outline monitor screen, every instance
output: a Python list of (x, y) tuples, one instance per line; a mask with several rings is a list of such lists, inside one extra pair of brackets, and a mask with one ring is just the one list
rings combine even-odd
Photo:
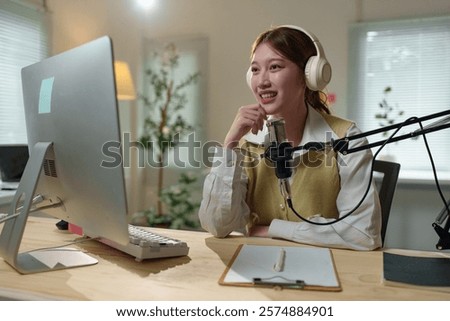
[[(105, 162), (109, 164), (105, 149), (120, 144), (120, 133), (115, 83), (112, 42), (110, 38), (105, 36), (22, 69), (22, 83), (28, 142), (30, 157), (14, 201), (19, 197), (26, 203), (30, 201), (29, 193), (42, 196), (42, 200), (59, 205), (44, 211), (48, 214), (81, 227), (92, 236), (103, 237), (125, 245), (128, 241), (127, 206), (123, 170), (123, 166), (104, 166)], [(3, 233), (20, 234), (24, 231), (13, 231), (18, 223), (14, 220), (6, 221), (0, 240), (0, 255), (8, 257), (14, 250), (8, 237)], [(116, 155), (121, 152), (119, 147), (114, 151)], [(37, 183), (32, 179), (37, 175)], [(19, 216), (19, 220), (27, 219)]]
[(0, 177), (2, 182), (19, 182), (22, 175), (25, 167), (28, 160), (28, 145), (21, 145), (13, 144), (11, 145), (0, 145)]

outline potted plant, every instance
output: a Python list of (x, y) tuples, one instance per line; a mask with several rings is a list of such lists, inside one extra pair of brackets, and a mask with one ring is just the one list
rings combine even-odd
[[(395, 124), (398, 120), (398, 118), (404, 114), (404, 111), (399, 108), (398, 104), (393, 104), (388, 102), (388, 96), (392, 91), (392, 87), (388, 86), (383, 90), (383, 97), (381, 101), (378, 105), (380, 111), (375, 114), (375, 118), (379, 120), (379, 126), (384, 127)], [(385, 151), (380, 157), (385, 160), (390, 161), (396, 161), (396, 156), (392, 152), (390, 144), (385, 145)], [(382, 136), (386, 137), (390, 137), (390, 131), (383, 131)]]
[[(399, 108), (398, 104), (393, 105), (389, 103), (387, 98), (388, 94), (392, 92), (392, 88), (388, 85), (383, 91), (383, 98), (378, 105), (380, 111), (375, 114), (375, 118), (379, 120), (379, 126), (383, 127), (394, 124), (397, 121), (398, 117), (403, 115), (404, 111)], [(388, 131), (383, 132), (383, 136), (388, 136)]]
[(192, 188), (197, 179), (189, 174), (181, 174), (177, 184), (165, 189), (164, 182), (164, 171), (167, 166), (168, 153), (170, 149), (177, 147), (182, 136), (193, 131), (193, 125), (188, 123), (182, 116), (181, 112), (185, 107), (189, 99), (184, 89), (197, 82), (200, 75), (198, 72), (188, 75), (185, 79), (179, 80), (175, 79), (174, 72), (179, 65), (179, 56), (175, 44), (171, 43), (165, 46), (162, 53), (154, 52), (154, 58), (157, 63), (155, 67), (149, 68), (145, 71), (145, 84), (147, 91), (144, 95), (139, 95), (145, 109), (145, 114), (142, 133), (139, 139), (140, 146), (153, 155), (154, 163), (150, 165), (157, 168), (156, 206), (135, 214), (135, 216), (143, 218), (147, 221), (148, 225), (163, 225), (173, 228), (196, 227), (196, 222), (189, 217), (200, 204), (190, 200)]

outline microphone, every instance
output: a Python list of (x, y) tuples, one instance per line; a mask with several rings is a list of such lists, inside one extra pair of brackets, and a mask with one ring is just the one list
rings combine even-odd
[(291, 144), (286, 140), (285, 125), (285, 121), (281, 118), (274, 118), (267, 120), (268, 133), (269, 139), (269, 146), (265, 149), (264, 157), (268, 158), (271, 162), (275, 164), (275, 173), (279, 181), (281, 192), (286, 201), (290, 202), (291, 198), (291, 192), (289, 180), (292, 174), (292, 157), (293, 149)]

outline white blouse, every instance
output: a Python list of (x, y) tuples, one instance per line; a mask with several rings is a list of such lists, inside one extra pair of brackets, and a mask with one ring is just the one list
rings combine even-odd
[[(239, 164), (243, 157), (240, 153), (230, 149), (216, 147), (214, 159), (211, 169), (204, 182), (203, 197), (199, 212), (199, 217), (202, 227), (217, 237), (224, 237), (234, 231), (241, 232), (247, 234), (246, 227), (251, 219), (250, 209), (245, 201), (246, 197), (248, 177), (243, 169)], [(354, 249), (355, 250), (372, 250), (381, 246), (381, 211), (378, 196), (374, 184), (370, 182), (370, 188), (363, 202), (352, 214), (340, 221), (330, 225), (316, 225), (305, 222), (296, 222), (274, 219), (269, 226), (269, 236), (304, 243), (329, 247)], [(345, 155), (337, 153), (337, 161), (341, 183), (341, 188), (336, 202), (340, 217), (351, 211), (359, 203), (365, 192), (369, 183), (372, 155), (370, 149)], [(338, 138), (324, 119), (315, 109), (309, 108), (301, 145), (311, 142), (323, 142)], [(266, 125), (263, 131), (256, 135), (248, 134), (245, 138), (249, 141), (256, 143), (263, 143), (267, 130)], [(353, 123), (345, 134), (347, 138), (362, 132)], [(349, 149), (367, 144), (367, 139), (351, 140)], [(318, 213), (308, 219), (317, 222), (333, 221), (333, 218), (325, 218)], [(296, 196), (292, 195), (294, 203)], [(298, 155), (305, 152), (301, 150)]]

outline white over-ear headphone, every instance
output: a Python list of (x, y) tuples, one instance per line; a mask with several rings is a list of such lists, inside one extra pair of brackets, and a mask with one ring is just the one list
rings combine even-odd
[[(297, 26), (291, 25), (283, 25), (278, 27), (280, 28), (283, 27), (293, 29), (300, 31), (309, 37), (313, 42), (316, 47), (317, 55), (309, 58), (305, 66), (305, 75), (306, 85), (309, 89), (314, 91), (323, 90), (328, 83), (330, 82), (332, 73), (331, 65), (330, 65), (325, 56), (324, 51), (317, 37), (316, 36)], [(246, 79), (248, 84), (251, 88), (251, 80), (252, 76), (251, 67), (250, 67), (247, 72)]]

